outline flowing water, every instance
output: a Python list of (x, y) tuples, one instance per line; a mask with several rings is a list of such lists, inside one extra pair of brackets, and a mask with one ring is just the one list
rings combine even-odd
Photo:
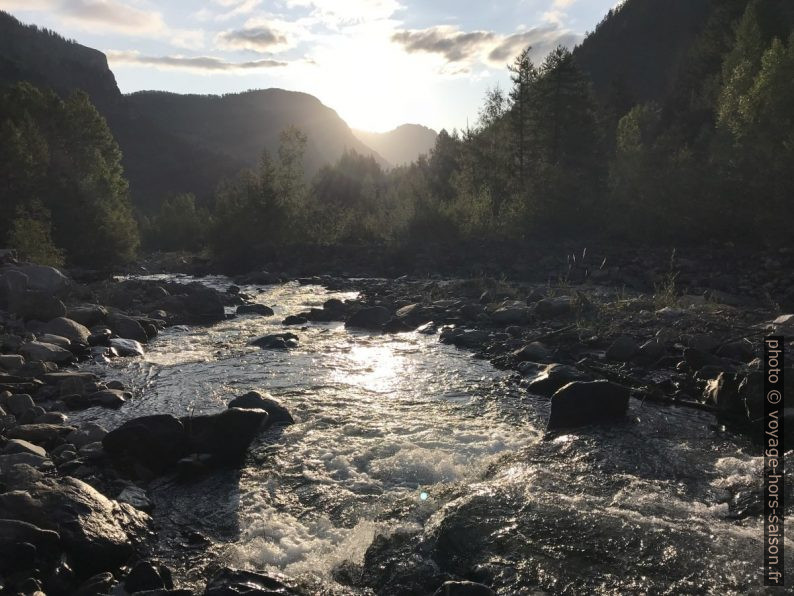
[[(761, 462), (743, 441), (723, 433), (705, 413), (632, 403), (629, 423), (543, 439), (548, 400), (528, 395), (488, 362), (438, 342), (437, 337), (411, 333), (388, 335), (350, 332), (340, 324), (311, 324), (299, 330), (300, 347), (288, 352), (247, 347), (250, 338), (282, 330), (281, 319), (332, 298), (353, 298), (355, 293), (330, 292), (319, 286), (291, 285), (241, 288), (275, 310), (276, 317), (242, 316), (208, 327), (172, 327), (149, 344), (145, 358), (116, 360), (110, 367), (89, 366), (104, 377), (121, 379), (136, 395), (120, 411), (91, 410), (74, 415), (75, 420), (96, 420), (111, 429), (129, 418), (156, 413), (195, 414), (222, 410), (231, 398), (250, 390), (268, 392), (288, 406), (297, 424), (268, 432), (254, 444), (243, 470), (220, 472), (196, 481), (161, 480), (152, 486), (162, 554), (183, 581), (198, 583), (207, 566), (226, 564), (301, 578), (331, 592), (371, 593), (365, 588), (341, 587), (337, 570), (346, 566), (382, 594), (421, 593), (422, 577), (430, 569), (489, 582), (500, 594), (553, 593), (760, 593), (762, 533), (759, 515), (734, 520), (727, 501), (738, 493), (757, 489)], [(230, 280), (210, 277), (203, 282), (224, 289)], [(365, 553), (378, 535), (393, 537), (380, 540), (365, 560)], [(388, 571), (368, 569), (376, 563), (391, 562)]]

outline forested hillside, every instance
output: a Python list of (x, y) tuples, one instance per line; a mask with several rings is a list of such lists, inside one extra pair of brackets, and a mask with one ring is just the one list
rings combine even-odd
[(27, 81), (42, 88), (49, 88), (65, 98), (75, 89), (84, 91), (107, 121), (122, 150), (124, 168), (130, 182), (131, 195), (136, 206), (145, 213), (157, 210), (165, 199), (181, 192), (190, 192), (207, 201), (219, 183), (225, 178), (236, 176), (242, 169), (256, 165), (263, 149), (277, 151), (279, 132), (291, 125), (299, 126), (309, 134), (305, 164), (309, 172), (316, 172), (322, 165), (336, 160), (348, 149), (374, 156), (383, 166), (387, 163), (356, 138), (343, 120), (332, 110), (310, 95), (274, 89), (218, 97), (145, 92), (122, 96), (104, 54), (37, 27), (24, 25), (10, 15), (0, 11), (0, 84)]
[[(309, 95), (269, 90), (213, 98), (148, 92), (120, 98), (105, 74), (89, 90), (96, 104), (107, 106), (108, 119), (123, 150), (146, 248), (202, 250), (209, 247), (217, 257), (240, 263), (282, 246), (347, 244), (409, 246), (443, 243), (454, 247), (473, 240), (514, 242), (538, 238), (672, 244), (712, 241), (754, 244), (770, 243), (775, 233), (786, 234), (794, 215), (794, 46), (794, 5), (786, 0), (702, 0), (661, 2), (630, 0), (612, 11), (573, 53), (560, 46), (536, 65), (525, 50), (510, 64), (511, 88), (489, 90), (473, 126), (464, 131), (441, 131), (429, 156), (388, 171), (381, 159), (357, 140), (337, 114)], [(23, 68), (24, 56), (15, 49), (1, 70), (6, 81), (25, 76), (65, 92), (58, 80), (31, 73), (58, 67), (39, 57)], [(86, 50), (49, 33), (26, 30), (52, 53), (83, 55)], [(56, 199), (51, 199), (53, 238), (66, 241), (56, 217)], [(36, 113), (11, 122), (18, 128), (39, 117)], [(104, 70), (99, 55), (87, 52), (97, 69)], [(235, 177), (242, 166), (251, 170)]]

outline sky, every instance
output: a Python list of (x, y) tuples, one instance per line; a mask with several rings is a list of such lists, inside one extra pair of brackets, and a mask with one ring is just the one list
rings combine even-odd
[(66, 37), (105, 52), (122, 92), (161, 90), (183, 93), (219, 94), (274, 87), (310, 93), (337, 112), (353, 128), (383, 132), (404, 123), (422, 124), (435, 129), (461, 129), (475, 120), (487, 88), (510, 88), (508, 64), (525, 46), (531, 46), (536, 63), (558, 44), (574, 47), (617, 2), (613, 0), (511, 0), (494, 2), (465, 0), (209, 0), (0, 0), (0, 7), (25, 22), (55, 30)]

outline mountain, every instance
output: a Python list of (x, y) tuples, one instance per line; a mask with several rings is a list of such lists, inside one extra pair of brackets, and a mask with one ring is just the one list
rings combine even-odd
[(128, 95), (121, 94), (103, 53), (66, 39), (51, 31), (23, 24), (8, 13), (0, 11), (0, 85), (28, 81), (66, 95), (77, 89), (85, 91), (108, 123), (123, 152), (123, 162), (134, 204), (146, 212), (155, 212), (166, 196), (189, 191), (206, 200), (222, 180), (237, 175), (241, 169), (256, 166), (264, 148), (273, 153), (277, 152), (279, 133), (293, 124), (308, 135), (305, 162), (310, 174), (326, 163), (337, 161), (347, 149), (373, 156), (383, 167), (388, 163), (356, 137), (348, 126), (336, 113), (311, 95), (275, 89), (220, 96), (181, 95), (161, 92), (141, 92)]
[(434, 147), (437, 135), (435, 131), (422, 125), (412, 124), (404, 124), (391, 131), (383, 133), (378, 133), (354, 130), (354, 135), (368, 146), (375, 150), (393, 166), (405, 165), (415, 161), (421, 154), (426, 154)]
[(127, 103), (136, 114), (144, 114), (161, 128), (196, 147), (218, 151), (240, 163), (250, 166), (256, 165), (264, 148), (274, 153), (278, 150), (280, 132), (293, 124), (308, 135), (305, 162), (309, 171), (315, 171), (327, 163), (335, 161), (347, 150), (373, 156), (383, 165), (387, 164), (378, 154), (359, 140), (335, 111), (324, 105), (315, 96), (275, 88), (221, 96), (205, 95), (184, 95), (162, 92), (138, 92), (126, 96)]
[(651, 100), (661, 100), (670, 93), (689, 52), (703, 28), (712, 10), (713, 0), (627, 0), (619, 8), (611, 10), (605, 18), (574, 52), (578, 65), (590, 76), (597, 96), (603, 101), (616, 92), (628, 94), (631, 103), (640, 103)]

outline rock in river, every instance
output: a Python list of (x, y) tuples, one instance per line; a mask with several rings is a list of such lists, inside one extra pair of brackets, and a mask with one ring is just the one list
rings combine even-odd
[(230, 463), (243, 456), (252, 440), (268, 423), (268, 414), (265, 410), (232, 408), (216, 414), (188, 417), (178, 419), (170, 415), (147, 416), (131, 420), (106, 435), (102, 440), (105, 451), (119, 461), (143, 466), (154, 474), (160, 474), (177, 463), (182, 458), (193, 453), (210, 455), (216, 463)]
[(140, 342), (130, 339), (114, 338), (109, 341), (111, 348), (115, 349), (120, 356), (144, 356), (144, 349)]
[(534, 379), (530, 382), (528, 387), (530, 392), (536, 394), (546, 396), (551, 396), (558, 390), (569, 383), (577, 381), (588, 381), (592, 380), (592, 376), (579, 370), (573, 366), (560, 364), (550, 364)]
[(574, 427), (618, 420), (624, 417), (627, 411), (630, 397), (630, 392), (628, 388), (608, 381), (600, 380), (589, 382), (572, 382), (559, 389), (551, 398), (551, 414), (548, 422), (547, 429)]
[(382, 328), (385, 324), (391, 320), (392, 316), (391, 312), (386, 308), (382, 306), (375, 306), (361, 309), (351, 316), (346, 323), (346, 327), (351, 328), (356, 328), (370, 330), (377, 330)]
[(265, 410), (268, 414), (270, 423), (277, 424), (293, 424), (294, 420), (288, 410), (280, 403), (269, 395), (264, 395), (257, 391), (251, 391), (230, 401), (228, 405), (229, 408), (258, 409)]
[(170, 415), (154, 415), (133, 419), (107, 434), (102, 440), (103, 447), (107, 453), (118, 459), (128, 459), (135, 463), (142, 465), (156, 474), (162, 473), (187, 453), (185, 430), (181, 421)]
[(249, 344), (264, 349), (286, 349), (298, 347), (298, 336), (292, 333), (269, 334), (252, 340)]
[(108, 317), (108, 324), (111, 330), (121, 338), (129, 339), (141, 342), (147, 342), (148, 336), (138, 320), (128, 316), (119, 314), (113, 314)]
[(227, 568), (223, 568), (212, 577), (205, 590), (204, 596), (230, 596), (246, 594), (253, 596), (258, 595), (264, 595), (285, 596), (301, 594), (288, 585), (285, 578), (268, 576), (248, 571)]
[(267, 317), (275, 315), (273, 309), (263, 304), (245, 304), (237, 307), (236, 312), (239, 315), (244, 315), (251, 314)]

